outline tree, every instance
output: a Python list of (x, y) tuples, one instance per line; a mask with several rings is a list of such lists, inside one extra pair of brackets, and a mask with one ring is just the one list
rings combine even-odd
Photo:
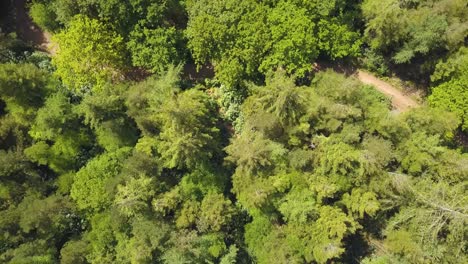
[[(141, 67), (150, 71), (160, 73), (168, 68), (170, 64), (178, 64), (184, 62), (186, 50), (182, 30), (186, 23), (186, 15), (182, 3), (173, 0), (167, 1), (133, 0), (124, 2), (115, 0), (95, 0), (91, 1), (83, 0), (72, 1), (68, 0), (34, 0), (31, 6), (31, 15), (37, 24), (47, 30), (56, 31), (61, 28), (71, 26), (74, 22), (76, 15), (86, 17), (105, 25), (112, 24), (116, 33), (108, 32), (109, 28), (101, 29), (105, 33), (109, 33), (114, 39), (118, 35), (122, 36), (121, 41), (112, 40), (119, 46), (118, 50), (112, 43), (107, 47), (119, 53), (122, 58), (130, 55), (132, 66)], [(119, 70), (113, 59), (111, 66), (106, 61), (96, 68), (109, 67)], [(113, 39), (102, 37), (103, 44)], [(105, 55), (101, 59), (110, 57)]]
[(379, 202), (378, 202), (376, 194), (372, 192), (365, 192), (364, 190), (356, 188), (352, 190), (351, 194), (346, 193), (343, 197), (342, 201), (351, 213), (358, 214), (358, 218), (363, 218), (365, 214), (372, 216), (377, 212), (380, 206)]
[(177, 232), (173, 232), (168, 242), (170, 246), (164, 253), (162, 257), (164, 263), (183, 263), (192, 262), (215, 261), (221, 258), (223, 254), (227, 253), (227, 248), (222, 236), (218, 233), (199, 236), (195, 231), (182, 230)]
[(440, 140), (438, 136), (432, 136), (428, 137), (425, 133), (419, 132), (412, 135), (407, 141), (400, 145), (399, 152), (399, 160), (400, 160), (402, 169), (406, 172), (411, 175), (420, 175), (433, 166), (437, 162), (438, 158), (444, 151), (443, 147), (439, 146), (439, 142)]
[[(186, 32), (188, 39), (188, 46), (191, 50), (195, 60), (199, 64), (210, 62), (215, 65), (216, 75), (223, 84), (229, 87), (235, 87), (239, 85), (241, 79), (249, 78), (255, 80), (259, 80), (259, 73), (265, 74), (273, 70), (282, 68), (289, 74), (296, 74), (296, 77), (303, 77), (311, 70), (310, 65), (321, 53), (328, 55), (332, 58), (338, 58), (357, 55), (359, 43), (357, 34), (352, 32), (344, 22), (343, 18), (336, 15), (342, 11), (338, 1), (328, 1), (325, 5), (314, 1), (310, 2), (298, 1), (272, 1), (259, 3), (255, 1), (189, 1), (188, 8), (189, 19)], [(325, 28), (326, 24), (329, 31), (337, 31), (343, 34), (341, 38), (332, 38)]]
[(39, 237), (49, 240), (54, 241), (65, 238), (68, 232), (72, 233), (78, 231), (73, 229), (75, 224), (74, 221), (74, 213), (73, 206), (70, 202), (69, 198), (57, 196), (39, 197), (33, 195), (29, 195), (23, 199), (23, 201), (17, 206), (21, 212), (21, 215), (19, 225), (24, 233), (34, 233)]
[(268, 168), (279, 163), (286, 152), (286, 149), (280, 144), (265, 138), (261, 134), (257, 133), (246, 132), (239, 137), (234, 139), (230, 145), (225, 149), (229, 156), (226, 159), (236, 164), (239, 170), (249, 173), (254, 173), (258, 170)]
[(318, 24), (319, 50), (333, 60), (336, 59), (350, 57), (358, 57), (362, 43), (360, 36), (357, 32), (352, 31), (352, 29), (348, 25), (341, 23), (338, 19), (334, 18), (330, 20), (321, 19)]
[(135, 124), (128, 116), (126, 112), (125, 102), (127, 85), (112, 85), (108, 84), (103, 86), (101, 91), (90, 94), (86, 94), (83, 98), (80, 104), (76, 109), (78, 113), (84, 118), (84, 123), (90, 126), (94, 131), (97, 138), (97, 142), (104, 148), (109, 151), (113, 151), (126, 146), (132, 146), (136, 143), (138, 132)]
[(118, 241), (125, 245), (117, 251), (117, 258), (126, 262), (137, 263), (151, 263), (160, 259), (162, 253), (165, 249), (165, 244), (169, 237), (171, 229), (170, 226), (160, 221), (156, 221), (153, 219), (149, 219), (141, 217), (136, 217), (131, 224), (131, 228), (132, 228), (130, 237), (124, 241)]
[(91, 148), (92, 144), (88, 131), (84, 128), (80, 127), (80, 120), (74, 110), (74, 106), (70, 103), (70, 99), (62, 92), (58, 92), (48, 97), (43, 107), (38, 110), (35, 120), (29, 131), (30, 135), (36, 142), (25, 150), (26, 155), (32, 160), (42, 165), (48, 165), (56, 172), (61, 174), (79, 168), (88, 157), (87, 150)]
[(205, 196), (201, 203), (200, 210), (200, 215), (197, 224), (198, 229), (202, 232), (211, 231), (218, 232), (229, 223), (233, 215), (234, 211), (230, 200), (225, 199), (223, 194), (218, 194), (214, 193), (210, 193)]
[(400, 65), (404, 64), (411, 65), (414, 70), (408, 70), (406, 66), (403, 71), (418, 79), (427, 78), (432, 72), (437, 60), (462, 46), (467, 32), (466, 22), (467, 12), (462, 1), (439, 1), (435, 2), (425, 1), (410, 1), (388, 0), (383, 1), (367, 0), (362, 3), (362, 10), (366, 23), (365, 36), (373, 54), (383, 55), (388, 63)]
[(460, 49), (454, 53), (447, 57), (446, 61), (442, 61), (437, 64), (434, 72), (431, 76), (431, 81), (436, 84), (440, 84), (442, 82), (446, 82), (455, 79), (459, 79), (466, 75), (468, 71), (468, 47), (460, 47)]
[(112, 203), (112, 199), (114, 190), (109, 190), (106, 184), (120, 173), (122, 161), (129, 155), (129, 148), (123, 148), (113, 152), (104, 154), (96, 157), (87, 163), (86, 166), (76, 173), (74, 182), (71, 189), (70, 195), (75, 201), (79, 209), (92, 213), (97, 213), (109, 207)]
[(175, 27), (154, 29), (142, 28), (141, 26), (137, 25), (130, 35), (130, 39), (127, 46), (132, 56), (132, 61), (133, 65), (148, 69), (154, 73), (158, 73), (166, 71), (171, 64), (174, 65), (180, 64), (183, 60), (183, 48), (179, 47), (178, 46), (182, 38), (181, 33)]
[(84, 239), (89, 242), (89, 250), (87, 253), (86, 258), (87, 262), (94, 263), (113, 263), (116, 259), (116, 245), (118, 242), (118, 236), (122, 235), (119, 231), (120, 226), (116, 220), (107, 212), (102, 213), (97, 213), (92, 215), (91, 222), (92, 229), (84, 235)]
[(83, 264), (87, 263), (86, 259), (87, 251), (88, 244), (83, 240), (70, 240), (64, 245), (60, 251), (60, 259), (61, 263), (68, 264)]
[(284, 1), (280, 1), (268, 14), (267, 21), (271, 36), (270, 41), (264, 44), (269, 47), (270, 52), (264, 59), (261, 64), (259, 69), (265, 73), (270, 70), (284, 67), (288, 73), (295, 73), (300, 77), (304, 76), (310, 69), (310, 63), (314, 61), (318, 55), (318, 39), (316, 39), (314, 32), (314, 22), (311, 16), (307, 15), (307, 10), (289, 2)]
[(37, 140), (48, 140), (53, 141), (60, 137), (65, 131), (72, 130), (78, 125), (76, 123), (77, 117), (73, 110), (73, 106), (70, 102), (68, 97), (63, 92), (59, 92), (48, 97), (43, 107), (38, 110), (35, 121), (30, 130), (29, 133), (31, 137)]
[(36, 1), (34, 1), (30, 7), (29, 13), (34, 22), (43, 29), (48, 31), (52, 31), (52, 32), (58, 29), (59, 28), (59, 24), (57, 20), (56, 14), (53, 9), (53, 6), (48, 3), (44, 3)]
[[(252, 115), (260, 112), (261, 109), (274, 115), (284, 127), (289, 126), (296, 125), (301, 117), (305, 114), (306, 106), (305, 98), (308, 93), (300, 87), (296, 87), (292, 78), (286, 77), (284, 72), (279, 71), (267, 77), (265, 86), (261, 87), (257, 87), (253, 89), (253, 94), (245, 103), (243, 108), (244, 118), (248, 119)], [(253, 123), (261, 123), (260, 119)]]
[(56, 248), (51, 248), (45, 240), (38, 239), (28, 242), (22, 243), (17, 247), (13, 249), (8, 250), (0, 256), (0, 260), (11, 263), (51, 263), (55, 261), (54, 257), (56, 252)]
[(48, 186), (48, 184), (43, 182), (43, 180), (38, 172), (33, 169), (35, 168), (20, 149), (5, 151), (0, 149), (0, 209), (16, 208), (16, 205), (20, 203), (28, 192), (43, 192)]
[(33, 112), (42, 105), (46, 96), (51, 93), (55, 83), (53, 81), (50, 75), (45, 71), (40, 69), (32, 64), (14, 64), (9, 63), (0, 65), (0, 97), (7, 105), (7, 110), (11, 113), (20, 118), (22, 115), (31, 116), (31, 111)]
[(126, 182), (125, 185), (119, 185), (118, 184), (114, 202), (117, 206), (122, 214), (129, 217), (133, 217), (143, 211), (148, 210), (150, 204), (149, 203), (150, 200), (155, 193), (154, 190), (154, 184), (152, 178), (146, 177), (142, 177), (137, 179), (133, 178)]
[(391, 218), (384, 232), (386, 238), (383, 245), (388, 257), (395, 256), (407, 262), (432, 262), (442, 260), (456, 263), (465, 261), (467, 257), (464, 253), (466, 242), (463, 237), (466, 232), (466, 220), (467, 216), (466, 198), (463, 194), (466, 185), (463, 181), (451, 184), (443, 180), (435, 181), (428, 179), (417, 180), (402, 174), (393, 174), (391, 184), (393, 191), (394, 199), (403, 200), (403, 205), (395, 216)]
[(468, 84), (468, 74), (465, 73), (462, 77), (453, 79), (447, 82), (441, 84), (437, 86), (432, 89), (432, 93), (428, 98), (430, 105), (436, 108), (445, 110), (454, 113), (461, 124), (461, 128), (465, 131), (468, 131)]
[(170, 68), (167, 72), (156, 77), (151, 77), (146, 80), (131, 86), (126, 93), (126, 99), (125, 103), (128, 109), (128, 115), (136, 121), (138, 128), (144, 136), (154, 137), (159, 131), (157, 119), (157, 113), (159, 108), (164, 102), (174, 96), (180, 89), (178, 86), (180, 68)]
[(214, 102), (203, 92), (194, 88), (180, 93), (177, 83), (178, 79), (178, 69), (172, 68), (158, 79), (151, 79), (141, 84), (131, 87), (127, 97), (127, 103), (130, 113), (136, 120), (138, 126), (142, 131), (144, 136), (148, 136), (146, 143), (151, 142), (158, 153), (165, 167), (170, 168), (193, 168), (198, 164), (209, 160), (214, 155), (219, 143), (216, 112)]
[(57, 54), (53, 57), (52, 62), (57, 67), (56, 74), (62, 81), (67, 88), (77, 93), (84, 93), (91, 90), (100, 90), (105, 83), (110, 81), (117, 82), (122, 79), (121, 71), (124, 66), (124, 51), (123, 38), (104, 24), (95, 19), (91, 19), (81, 15), (77, 15), (70, 22), (67, 28), (53, 37), (53, 41), (57, 43), (58, 47)]
[[(0, 35), (0, 87), (0, 263), (6, 263), (339, 263), (466, 263), (468, 153), (453, 139), (465, 122), (466, 47), (466, 1), (377, 0), (264, 0), (186, 0), (31, 0), (31, 13), (37, 23), (54, 31), (59, 45), (52, 66), (48, 56), (16, 43), (13, 36)], [(336, 60), (358, 56), (362, 43), (358, 32), (365, 32), (366, 46), (384, 68), (430, 72), (434, 69), (429, 106), (401, 113), (391, 111), (391, 101), (372, 87), (330, 70), (311, 74), (311, 64), (315, 59)], [(172, 66), (187, 59), (216, 70), (216, 78), (198, 82), (179, 78), (182, 66)], [(8, 33), (9, 10), (1, 9), (0, 27)], [(143, 81), (132, 74), (155, 73)], [(130, 82), (124, 82), (123, 72), (129, 75)], [(0, 5), (12, 7), (9, 1)]]
[(216, 126), (216, 118), (213, 113), (215, 109), (213, 104), (207, 96), (203, 92), (195, 90), (188, 90), (173, 97), (163, 103), (160, 107), (157, 119), (161, 124), (161, 131), (157, 148), (166, 167), (171, 168), (192, 168), (199, 163), (207, 160), (212, 157), (218, 143), (218, 129)]

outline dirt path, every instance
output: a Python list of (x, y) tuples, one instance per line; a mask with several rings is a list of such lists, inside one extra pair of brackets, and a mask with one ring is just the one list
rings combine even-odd
[(420, 105), (418, 103), (407, 95), (406, 95), (401, 91), (388, 83), (379, 79), (371, 74), (361, 70), (356, 70), (355, 76), (363, 83), (371, 85), (384, 94), (391, 98), (392, 104), (397, 111), (403, 112), (415, 107), (417, 107)]
[(42, 51), (53, 53), (53, 50), (50, 49), (50, 33), (42, 31), (32, 20), (28, 14), (26, 4), (26, 0), (14, 0), (14, 6), (16, 13), (16, 27), (17, 33), (19, 38), (31, 45)]
[(347, 76), (353, 76), (363, 83), (366, 84), (371, 85), (388, 97), (392, 99), (392, 105), (395, 110), (399, 112), (403, 112), (407, 111), (412, 108), (418, 107), (419, 103), (399, 89), (395, 87), (389, 83), (382, 80), (370, 73), (359, 69), (353, 66), (348, 64), (338, 63), (333, 63), (325, 61), (320, 61), (313, 64), (313, 68), (315, 72), (331, 69), (336, 72), (343, 74)]
[[(53, 55), (56, 51), (51, 47), (50, 38), (50, 34), (41, 30), (38, 26), (34, 24), (27, 11), (26, 0), (14, 0), (14, 6), (16, 10), (17, 28), (18, 36), (25, 41), (28, 42), (37, 48)], [(401, 112), (403, 112), (420, 105), (417, 102), (401, 91), (388, 83), (379, 79), (370, 73), (360, 70), (356, 70), (346, 67), (337, 67), (335, 65), (330, 67), (336, 71), (342, 72), (348, 75), (353, 74), (363, 83), (371, 85), (392, 99), (392, 104), (395, 109)], [(184, 68), (184, 72), (192, 73), (197, 71)], [(323, 67), (315, 63), (315, 68), (318, 70)], [(322, 65), (327, 69), (331, 65)]]

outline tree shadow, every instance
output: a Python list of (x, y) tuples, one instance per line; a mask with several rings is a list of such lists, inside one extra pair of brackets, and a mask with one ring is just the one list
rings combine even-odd
[(27, 43), (40, 49), (44, 49), (44, 45), (47, 44), (48, 40), (44, 33), (32, 20), (27, 11), (27, 4), (26, 0), (14, 0), (14, 4), (16, 25), (16, 32), (18, 37)]
[(322, 71), (329, 69), (331, 69), (336, 72), (342, 74), (343, 74), (347, 77), (349, 77), (356, 74), (356, 73), (358, 69), (354, 62), (345, 61), (345, 60), (340, 61), (318, 60), (317, 62), (313, 64), (313, 72), (317, 72)]

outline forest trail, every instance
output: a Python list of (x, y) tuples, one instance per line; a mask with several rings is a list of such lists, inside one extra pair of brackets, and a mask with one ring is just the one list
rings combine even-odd
[(399, 112), (404, 112), (419, 106), (418, 102), (412, 98), (410, 94), (406, 94), (405, 92), (389, 83), (379, 78), (373, 74), (357, 68), (353, 66), (348, 64), (338, 63), (333, 63), (325, 61), (321, 61), (313, 64), (313, 70), (316, 72), (325, 70), (330, 69), (338, 73), (344, 74), (347, 76), (353, 76), (361, 82), (368, 85), (372, 86), (380, 92), (391, 99), (393, 108)]
[(406, 95), (400, 90), (388, 83), (367, 72), (361, 70), (357, 70), (355, 74), (356, 78), (362, 82), (362, 83), (374, 86), (377, 90), (381, 92), (387, 96), (391, 98), (393, 107), (397, 110), (401, 112), (407, 111), (412, 108), (418, 107), (419, 106), (418, 102), (417, 102), (407, 95)]
[[(51, 34), (40, 29), (32, 20), (27, 11), (27, 4), (26, 0), (15, 0), (14, 3), (16, 11), (17, 25), (17, 31), (18, 37), (31, 44), (40, 50), (51, 54), (55, 54), (55, 48), (52, 47), (50, 40)], [(350, 68), (332, 67), (336, 72), (343, 72), (347, 74), (351, 73), (364, 84), (368, 84), (374, 86), (379, 91), (391, 98), (393, 107), (397, 110), (401, 112), (407, 111), (412, 108), (420, 106), (417, 102), (397, 88), (369, 73), (361, 70), (353, 70)], [(198, 72), (191, 70), (187, 70), (185, 66), (184, 72), (197, 72), (193, 76), (199, 76)], [(318, 70), (323, 67), (316, 65)], [(325, 68), (329, 68), (326, 65)]]
[(27, 4), (26, 0), (15, 0), (14, 4), (16, 19), (16, 29), (18, 37), (27, 43), (33, 46), (42, 51), (54, 54), (54, 50), (55, 49), (51, 48), (50, 41), (51, 34), (47, 32), (42, 31), (32, 20), (27, 11)]

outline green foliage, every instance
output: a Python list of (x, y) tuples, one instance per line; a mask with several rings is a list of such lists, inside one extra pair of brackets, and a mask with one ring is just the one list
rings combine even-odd
[(91, 263), (114, 263), (116, 256), (116, 250), (114, 245), (117, 243), (117, 235), (119, 235), (118, 226), (115, 221), (111, 218), (111, 215), (104, 213), (99, 214), (94, 214), (91, 220), (91, 225), (92, 227), (91, 231), (85, 234), (85, 239), (90, 242), (89, 247), (89, 251), (86, 256), (86, 260)]
[(148, 69), (152, 72), (162, 72), (168, 69), (169, 65), (173, 64), (174, 65), (181, 63), (183, 56), (177, 46), (181, 38), (180, 33), (175, 27), (167, 28), (160, 28), (154, 29), (142, 28), (137, 25), (135, 29), (131, 33), (129, 42), (126, 44), (132, 56), (132, 61), (133, 65)]
[(0, 150), (0, 209), (6, 209), (15, 207), (24, 197), (29, 191), (43, 191), (46, 186), (42, 182), (42, 180), (38, 172), (34, 170), (32, 165), (21, 151), (17, 150), (12, 150), (8, 151)]
[(43, 29), (48, 31), (52, 31), (52, 32), (58, 29), (59, 25), (56, 15), (53, 10), (51, 5), (39, 2), (33, 2), (31, 6), (30, 7), (29, 13), (34, 22)]
[(205, 196), (201, 204), (200, 209), (200, 216), (198, 220), (197, 225), (200, 231), (204, 231), (209, 230), (216, 232), (221, 230), (230, 220), (234, 212), (230, 201), (225, 199), (223, 195), (214, 193), (210, 193)]
[[(76, 15), (83, 16), (103, 24), (112, 24), (114, 29), (118, 34), (109, 31), (109, 28), (94, 28), (99, 32), (96, 36), (100, 36), (105, 49), (98, 52), (101, 57), (95, 61), (97, 68), (107, 67), (107, 74), (96, 77), (100, 79), (107, 78), (117, 79), (121, 76), (114, 76), (123, 64), (121, 59), (127, 55), (131, 56), (132, 66), (142, 67), (153, 72), (161, 72), (169, 67), (170, 63), (178, 64), (183, 61), (185, 54), (184, 42), (181, 28), (185, 28), (186, 16), (182, 3), (173, 0), (167, 1), (133, 0), (129, 1), (105, 0), (78, 0), (74, 1), (68, 0), (35, 0), (31, 7), (31, 13), (35, 22), (43, 28), (54, 31), (62, 26), (69, 27), (76, 23)], [(89, 82), (95, 80), (89, 79), (77, 84), (89, 86)], [(83, 39), (89, 34), (94, 34), (89, 28)], [(113, 55), (120, 55), (121, 58), (117, 58)], [(125, 54), (125, 46), (129, 54)], [(117, 54), (110, 54), (115, 50)], [(106, 59), (110, 61), (101, 61)]]
[[(39, 26), (55, 32), (53, 54), (38, 53), (11, 35), (0, 34), (0, 119), (0, 263), (446, 263), (466, 263), (468, 157), (463, 145), (466, 116), (466, 0), (425, 1), (419, 0), (320, 1), (150, 0), (35, 0), (30, 3), (30, 14)], [(391, 110), (391, 100), (370, 86), (330, 70), (312, 73), (312, 63), (319, 59), (318, 67), (335, 60), (351, 63), (365, 44), (365, 64), (383, 73), (396, 70), (426, 78), (434, 69), (429, 106), (400, 113)], [(203, 80), (187, 71), (194, 65), (216, 70), (216, 77)], [(0, 6), (2, 33), (10, 19)], [(29, 37), (19, 26), (19, 36)]]
[(152, 263), (156, 259), (158, 259), (160, 253), (163, 249), (164, 242), (166, 242), (168, 238), (169, 229), (167, 225), (153, 220), (141, 218), (136, 218), (132, 224), (132, 233), (130, 238), (125, 241), (125, 246), (122, 250), (118, 252), (118, 257), (126, 262), (135, 263)]
[(132, 217), (136, 215), (141, 211), (147, 209), (149, 204), (149, 200), (151, 199), (154, 194), (154, 190), (153, 183), (152, 179), (148, 177), (141, 177), (143, 178), (135, 179), (133, 178), (126, 182), (126, 185), (117, 185), (117, 191), (115, 197), (115, 203), (119, 209), (121, 213), (127, 216)]
[[(412, 76), (417, 78), (426, 77), (431, 74), (436, 60), (444, 56), (446, 51), (451, 52), (455, 51), (462, 47), (468, 30), (467, 23), (467, 12), (463, 1), (456, 0), (450, 1), (410, 1), (388, 0), (383, 1), (367, 0), (362, 3), (363, 16), (366, 22), (365, 37), (371, 49), (371, 54), (382, 55), (397, 64), (409, 64), (416, 67), (416, 73), (420, 76)], [(418, 62), (417, 58), (423, 58), (423, 63)]]
[(0, 34), (0, 63), (17, 63), (23, 61), (25, 53), (26, 52), (31, 50), (24, 42), (17, 38), (16, 33), (9, 30), (5, 27), (4, 23), (0, 23), (0, 28), (2, 28), (2, 32)]
[(310, 68), (310, 62), (314, 60), (318, 55), (318, 41), (314, 35), (314, 21), (306, 15), (308, 10), (304, 8), (298, 8), (295, 4), (281, 1), (268, 13), (267, 20), (267, 24), (269, 25), (270, 37), (268, 44), (270, 52), (261, 63), (259, 68), (262, 72), (266, 72), (271, 69), (276, 69), (282, 67), (286, 69), (288, 73), (295, 73), (299, 76), (303, 76)]
[(466, 186), (465, 182), (461, 182), (450, 184), (444, 181), (434, 182), (430, 180), (424, 180), (416, 181), (405, 175), (394, 175), (392, 184), (398, 190), (396, 194), (405, 201), (408, 201), (398, 214), (391, 218), (385, 231), (386, 235), (385, 244), (388, 254), (393, 254), (410, 263), (420, 263), (440, 261), (445, 261), (455, 263), (462, 263), (466, 261), (464, 233), (466, 235), (466, 219), (467, 215), (466, 198), (463, 191)]
[(236, 262), (238, 252), (238, 248), (234, 245), (230, 247), (229, 248), (229, 252), (220, 260), (220, 264), (235, 264)]
[(53, 237), (56, 239), (62, 236), (71, 226), (73, 224), (71, 216), (73, 213), (71, 204), (68, 198), (57, 196), (50, 196), (44, 199), (40, 199), (39, 197), (28, 196), (19, 204), (18, 208), (21, 212), (19, 226), (24, 233), (29, 233), (34, 232), (43, 237)]
[(92, 213), (101, 211), (111, 204), (112, 190), (110, 190), (106, 187), (107, 183), (119, 174), (121, 169), (121, 162), (128, 156), (129, 148), (123, 148), (111, 153), (106, 153), (95, 158), (88, 162), (86, 166), (76, 173), (73, 185), (72, 186), (70, 195), (76, 202), (78, 208), (88, 211)]
[[(312, 231), (311, 237), (315, 243), (312, 252), (313, 258), (320, 263), (324, 263), (329, 260), (340, 255), (344, 250), (341, 246), (341, 241), (348, 232), (354, 232), (355, 224), (352, 219), (338, 209), (326, 206), (325, 206), (320, 209), (319, 213), (320, 217), (318, 218)], [(306, 260), (312, 256), (306, 256)], [(302, 250), (311, 250), (306, 248)]]
[(172, 97), (165, 101), (160, 107), (157, 117), (157, 121), (161, 123), (161, 131), (157, 145), (158, 150), (165, 166), (169, 168), (194, 168), (199, 162), (207, 160), (213, 156), (213, 152), (217, 149), (217, 134), (219, 130), (216, 126), (216, 118), (213, 114), (215, 110), (214, 106), (206, 94), (200, 91), (194, 90), (189, 90)]
[(452, 113), (437, 109), (427, 108), (421, 107), (405, 114), (404, 118), (413, 132), (424, 132), (430, 135), (438, 135), (442, 138), (451, 138), (454, 130), (459, 126), (459, 122), (456, 115)]
[(75, 92), (80, 93), (86, 92), (90, 90), (99, 91), (106, 82), (111, 81), (116, 82), (122, 79), (121, 71), (124, 65), (123, 52), (124, 47), (122, 37), (102, 23), (97, 20), (88, 18), (80, 15), (73, 18), (66, 29), (53, 36), (53, 40), (57, 45), (57, 54), (53, 57), (52, 62), (57, 69), (55, 73), (62, 81), (67, 88)]
[(109, 151), (113, 151), (126, 146), (132, 146), (136, 143), (137, 137), (137, 129), (126, 113), (125, 100), (126, 85), (118, 85), (114, 86), (110, 84), (103, 86), (102, 91), (85, 95), (77, 108), (77, 112), (84, 117), (84, 123), (90, 126), (94, 131), (96, 135), (98, 143), (104, 148)]
[(415, 134), (410, 138), (405, 143), (400, 146), (399, 153), (399, 158), (401, 162), (401, 166), (404, 171), (412, 175), (419, 175), (425, 172), (429, 168), (433, 166), (437, 161), (437, 157), (443, 153), (444, 149), (439, 146), (439, 136), (432, 136), (428, 137), (425, 133), (420, 132)]
[(146, 136), (154, 136), (158, 133), (157, 122), (157, 113), (158, 109), (163, 102), (176, 94), (180, 89), (178, 86), (179, 76), (179, 68), (171, 68), (165, 73), (158, 77), (153, 77), (130, 87), (129, 88), (126, 94), (126, 105), (128, 109), (128, 115), (133, 118), (142, 134)]
[(83, 154), (84, 150), (83, 148), (89, 144), (89, 139), (86, 135), (80, 134), (67, 134), (59, 138), (50, 146), (46, 141), (39, 141), (25, 149), (25, 154), (33, 161), (41, 165), (49, 165), (51, 169), (58, 173), (65, 173), (71, 170), (73, 170), (80, 166), (83, 161), (82, 159), (77, 159)]
[(341, 187), (347, 189), (349, 185), (350, 180), (361, 180), (365, 173), (360, 152), (349, 145), (341, 142), (339, 143), (335, 143), (330, 139), (324, 139), (326, 140), (319, 143), (320, 144), (314, 156), (315, 158), (314, 162), (317, 166), (316, 171), (319, 175), (327, 175), (332, 178), (335, 177)]
[(375, 215), (380, 206), (375, 193), (371, 192), (365, 192), (361, 189), (353, 189), (351, 194), (346, 193), (343, 197), (343, 202), (350, 212), (358, 214), (360, 218), (363, 218), (365, 213), (371, 216)]
[(244, 133), (243, 135), (233, 140), (233, 142), (226, 149), (226, 151), (229, 155), (228, 160), (236, 163), (237, 167), (241, 170), (248, 172), (254, 172), (259, 169), (263, 168), (267, 168), (277, 163), (285, 153), (286, 151), (282, 145), (280, 144), (264, 138), (260, 133)]
[[(340, 17), (334, 15), (340, 13), (340, 7), (335, 0), (323, 5), (315, 2), (309, 3), (301, 1), (286, 1), (260, 2), (249, 1), (188, 1), (188, 8), (189, 20), (186, 32), (188, 39), (188, 45), (197, 63), (202, 64), (208, 62), (214, 63), (218, 79), (225, 85), (232, 87), (239, 85), (241, 79), (245, 77), (255, 78), (259, 72), (264, 74), (274, 70), (282, 68), (288, 73), (303, 77), (311, 70), (310, 63), (317, 59), (319, 54), (325, 54), (333, 59), (357, 55), (359, 47), (358, 35), (352, 32)], [(332, 32), (336, 32), (340, 37), (332, 36)]]
[(29, 133), (31, 137), (37, 140), (41, 139), (46, 140), (55, 140), (61, 136), (66, 131), (75, 128), (73, 123), (77, 118), (73, 110), (68, 98), (65, 94), (59, 92), (52, 95), (47, 99), (43, 107), (38, 110), (35, 121), (30, 130)]
[(60, 252), (60, 259), (61, 263), (68, 264), (83, 264), (87, 263), (86, 259), (87, 247), (88, 246), (86, 242), (82, 240), (70, 240), (63, 246)]
[(25, 113), (41, 106), (43, 100), (51, 91), (53, 87), (53, 83), (48, 73), (31, 64), (13, 64), (9, 63), (0, 65), (0, 89), (1, 99), (7, 103), (7, 110), (13, 113), (18, 112), (18, 114)]
[(85, 128), (80, 128), (78, 117), (69, 101), (69, 98), (64, 94), (59, 92), (48, 97), (43, 107), (38, 110), (35, 120), (29, 131), (30, 136), (37, 141), (24, 151), (30, 159), (42, 165), (49, 165), (52, 169), (58, 173), (66, 173), (67, 171), (76, 169), (81, 165), (82, 159), (78, 159), (77, 157), (84, 154), (85, 149), (91, 145), (89, 136)]
[(458, 79), (454, 79), (448, 82), (442, 84), (433, 88), (432, 94), (429, 98), (429, 102), (433, 107), (449, 111), (455, 114), (461, 124), (462, 130), (468, 131), (468, 88), (467, 84), (468, 82), (468, 77), (466, 74), (464, 78)]
[(461, 47), (457, 52), (449, 56), (446, 61), (438, 63), (434, 72), (431, 77), (431, 80), (436, 83), (442, 81), (449, 81), (452, 79), (459, 79), (468, 74), (468, 47)]
[(210, 235), (198, 236), (195, 231), (183, 231), (179, 232), (174, 232), (171, 236), (169, 242), (171, 246), (162, 256), (164, 263), (188, 263), (210, 261), (214, 261), (220, 257), (227, 249), (223, 241), (221, 236), (215, 233)]
[(363, 54), (363, 59), (362, 57), (363, 65), (364, 67), (380, 76), (384, 76), (388, 74), (389, 72), (388, 62), (384, 56), (371, 49), (366, 49)]
[(332, 59), (342, 58), (349, 57), (357, 57), (360, 53), (360, 49), (362, 42), (358, 33), (352, 31), (348, 26), (344, 24), (340, 24), (337, 19), (333, 19), (330, 21), (323, 19), (319, 21), (318, 26), (319, 31), (318, 35), (319, 39), (319, 46), (320, 50)]
[(254, 91), (254, 95), (250, 97), (246, 104), (246, 108), (256, 110), (257, 105), (262, 108), (267, 112), (272, 113), (284, 126), (297, 124), (301, 115), (303, 115), (305, 111), (305, 98), (308, 94), (302, 89), (299, 87), (295, 87), (292, 79), (285, 77), (282, 72), (278, 72), (266, 79), (266, 86), (258, 89)]
[(467, 105), (468, 91), (467, 87), (468, 79), (468, 69), (466, 65), (468, 65), (468, 49), (465, 47), (461, 47), (457, 52), (448, 57), (448, 59), (444, 62), (440, 62), (436, 65), (436, 69), (431, 78), (432, 81), (438, 85), (432, 88), (432, 93), (428, 98), (430, 105), (436, 108), (449, 111), (455, 114), (461, 124), (462, 130), (467, 131), (468, 129), (468, 112)]
[(55, 249), (50, 248), (45, 240), (33, 240), (35, 241), (23, 243), (13, 250), (10, 250), (4, 253), (1, 257), (5, 262), (17, 264), (36, 263), (40, 264), (44, 264), (53, 263), (54, 259)]

